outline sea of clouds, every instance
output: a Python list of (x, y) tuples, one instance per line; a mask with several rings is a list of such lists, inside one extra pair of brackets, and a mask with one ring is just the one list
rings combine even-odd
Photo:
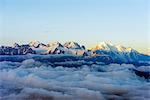
[[(131, 64), (115, 64), (103, 65), (97, 64), (87, 65), (83, 65), (79, 67), (64, 67), (65, 63), (64, 65), (62, 61), (63, 66), (59, 65), (54, 67), (47, 63), (40, 62), (33, 59), (27, 59), (21, 62), (3, 61), (0, 62), (0, 99), (3, 100), (59, 100), (150, 100), (150, 85), (149, 81), (142, 77), (137, 76), (131, 69), (136, 67)], [(139, 68), (141, 70), (150, 69), (150, 66), (143, 66)], [(83, 61), (77, 61), (78, 64)], [(66, 62), (69, 64), (72, 62)]]

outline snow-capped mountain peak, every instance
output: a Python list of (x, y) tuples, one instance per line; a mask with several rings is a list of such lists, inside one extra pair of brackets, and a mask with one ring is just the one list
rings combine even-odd
[(94, 47), (89, 50), (91, 50), (95, 51), (96, 50), (108, 50), (106, 51), (116, 50), (116, 48), (113, 44), (105, 42), (101, 42)]
[(126, 47), (119, 45), (114, 46), (116, 47), (119, 52), (129, 52), (136, 51), (130, 47)]
[(64, 47), (68, 48), (77, 49), (81, 49), (80, 45), (78, 43), (71, 41), (70, 42), (66, 42), (64, 45)]
[(118, 51), (123, 52), (121, 51), (126, 51), (128, 49), (126, 47), (119, 45), (116, 46), (116, 47)]
[(130, 47), (125, 47), (121, 45), (113, 45), (112, 43), (102, 42), (101, 42), (94, 47), (90, 49), (90, 50), (94, 51), (99, 50), (111, 51), (120, 52), (138, 52)]
[(60, 42), (56, 41), (55, 42), (51, 42), (46, 45), (49, 47), (63, 47), (63, 46)]
[(38, 41), (31, 41), (29, 44), (29, 46), (36, 48), (41, 47), (47, 46), (46, 45)]
[(114, 45), (110, 43), (102, 42), (99, 43), (99, 44), (94, 47), (89, 50), (91, 50), (95, 52), (97, 52), (95, 53), (102, 55), (100, 54), (105, 54), (110, 56), (115, 60), (113, 61), (118, 61), (119, 59), (119, 62), (130, 62), (137, 61), (139, 58), (140, 53), (133, 49), (129, 47), (125, 47), (120, 45)]
[(131, 53), (132, 52), (137, 53), (139, 52), (130, 47), (126, 47), (119, 45), (114, 46), (116, 47), (118, 52), (122, 52)]
[(78, 43), (74, 42), (67, 42), (63, 45), (60, 43), (56, 41), (57, 42), (50, 42), (50, 43), (46, 45), (37, 41), (32, 41), (28, 44), (22, 45), (20, 45), (16, 43), (12, 46), (14, 47), (5, 46), (1, 46), (0, 49), (0, 55), (18, 55), (31, 53), (34, 54), (65, 54), (82, 55), (92, 56), (91, 57), (94, 55), (98, 56), (105, 55), (109, 56), (114, 62), (120, 62), (118, 63), (125, 62), (133, 62), (146, 60), (150, 60), (150, 56), (147, 56), (138, 52), (135, 50), (129, 47), (125, 47), (120, 45), (114, 45), (110, 43), (105, 42), (101, 42), (94, 47), (89, 50), (86, 50), (84, 46), (80, 46)]

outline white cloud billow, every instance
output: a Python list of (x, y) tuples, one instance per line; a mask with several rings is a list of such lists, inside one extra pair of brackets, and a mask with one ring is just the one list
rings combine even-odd
[[(150, 98), (150, 92), (149, 94), (150, 87), (150, 83), (148, 82), (143, 78), (141, 78), (137, 76), (130, 70), (128, 69), (132, 68), (136, 68), (133, 65), (129, 64), (124, 64), (120, 65), (118, 64), (102, 65), (98, 65), (94, 64), (90, 66), (88, 65), (84, 65), (78, 68), (69, 68), (60, 66), (54, 67), (50, 66), (50, 65), (39, 62), (32, 59), (28, 59), (24, 61), (19, 63), (20, 62), (0, 62), (2, 66), (1, 65), (0, 76), (0, 88), (1, 86), (0, 93), (1, 91), (0, 97), (2, 100), (23, 99), (21, 100), (40, 98), (38, 99), (60, 100), (97, 100), (118, 99), (141, 100), (145, 100)], [(146, 68), (142, 67), (141, 69), (139, 67), (139, 70), (144, 70)], [(104, 71), (101, 72), (96, 70), (99, 69), (98, 68)], [(6, 68), (1, 68), (4, 67)]]

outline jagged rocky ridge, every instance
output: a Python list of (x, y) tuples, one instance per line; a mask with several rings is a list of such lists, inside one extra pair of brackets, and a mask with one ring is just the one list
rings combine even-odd
[[(150, 82), (149, 84), (150, 74), (150, 64), (149, 59), (145, 60), (140, 60), (139, 56), (144, 55), (131, 48), (127, 48), (120, 46), (115, 46), (111, 44), (105, 43), (101, 43), (94, 47), (88, 50), (83, 46), (77, 45), (73, 45), (77, 43), (73, 43), (69, 42), (64, 45), (58, 42), (53, 42), (46, 44), (34, 41), (26, 45), (15, 44), (11, 47), (3, 46), (0, 50), (7, 54), (1, 54), (0, 57), (0, 99), (5, 100), (14, 100), (37, 99), (44, 99), (67, 100), (65, 99), (72, 100), (126, 100), (149, 100), (150, 96), (149, 97)], [(125, 64), (130, 62), (128, 61), (133, 61), (130, 52), (134, 52), (138, 59), (134, 61), (147, 62), (148, 66), (140, 63), (142, 65), (137, 66), (132, 62), (132, 64)], [(84, 51), (87, 55), (79, 55), (78, 51)], [(126, 53), (128, 56), (124, 58)], [(17, 50), (14, 53), (13, 49)], [(124, 61), (124, 64), (119, 63)], [(131, 60), (125, 60), (129, 58)], [(148, 55), (144, 57), (149, 57)]]
[(11, 47), (9, 46), (1, 46), (0, 49), (0, 55), (18, 55), (35, 54), (45, 54), (43, 55), (52, 54), (69, 54), (74, 55), (87, 57), (84, 59), (89, 59), (93, 61), (112, 62), (121, 63), (133, 63), (141, 61), (150, 61), (150, 56), (149, 56), (142, 54), (135, 50), (131, 48), (127, 48), (123, 46), (117, 45), (117, 46), (110, 43), (108, 43), (102, 42), (95, 46), (89, 49), (86, 49), (85, 46), (82, 45), (82, 46), (75, 42), (67, 42), (63, 44), (62, 44), (58, 42), (51, 42), (46, 45), (46, 44), (41, 43), (38, 41), (33, 41), (28, 44), (24, 45), (20, 45), (16, 43)]

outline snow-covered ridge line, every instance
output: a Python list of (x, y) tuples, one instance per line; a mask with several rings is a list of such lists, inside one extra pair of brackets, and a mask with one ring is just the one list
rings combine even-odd
[(132, 62), (145, 61), (150, 61), (150, 56), (145, 56), (147, 55), (142, 54), (135, 50), (131, 48), (127, 48), (123, 46), (119, 45), (114, 45), (110, 43), (102, 42), (95, 46), (90, 49), (86, 49), (84, 45), (81, 45), (77, 43), (72, 41), (61, 44), (61, 43), (57, 41), (55, 42), (51, 42), (47, 44), (42, 43), (38, 41), (32, 41), (28, 44), (24, 45), (20, 45), (16, 43), (12, 46), (1, 46), (0, 49), (0, 55), (18, 55), (35, 54), (42, 54), (46, 55), (47, 54), (69, 54), (83, 56), (91, 56), (89, 57), (102, 56), (111, 57), (111, 60), (112, 58), (114, 62), (121, 62), (119, 63), (126, 62)]
[(28, 44), (24, 45), (20, 45), (16, 43), (12, 46), (1, 46), (0, 49), (0, 55), (22, 55), (30, 53), (33, 54), (66, 54), (81, 55), (85, 55), (85, 51), (86, 51), (84, 46), (80, 46), (78, 43), (74, 42), (66, 42), (66, 43), (62, 45), (61, 43), (57, 42), (51, 42), (47, 44), (41, 43), (38, 41), (32, 41)]

